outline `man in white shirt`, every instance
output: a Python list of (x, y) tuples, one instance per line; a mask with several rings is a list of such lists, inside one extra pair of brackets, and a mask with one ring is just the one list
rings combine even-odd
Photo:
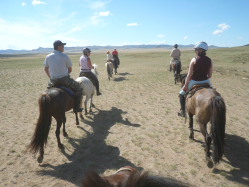
[(178, 45), (176, 44), (175, 43), (174, 48), (171, 52), (170, 54), (171, 58), (170, 65), (170, 71), (172, 71), (172, 62), (173, 64), (175, 60), (178, 60), (180, 63), (180, 68), (181, 66), (181, 62), (180, 58), (181, 54), (180, 50), (178, 49)]
[(74, 112), (82, 112), (82, 108), (80, 108), (80, 103), (82, 99), (83, 94), (82, 89), (79, 83), (74, 80), (74, 79), (70, 78), (70, 74), (72, 70), (72, 63), (68, 55), (64, 54), (64, 46), (67, 43), (63, 43), (59, 40), (57, 40), (53, 43), (54, 47), (54, 51), (46, 56), (45, 60), (44, 61), (44, 69), (47, 75), (50, 79), (54, 86), (58, 87), (59, 86), (65, 86), (71, 88), (76, 94)]

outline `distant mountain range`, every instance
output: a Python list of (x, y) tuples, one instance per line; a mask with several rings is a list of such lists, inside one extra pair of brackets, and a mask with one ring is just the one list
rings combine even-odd
[[(135, 49), (147, 49), (164, 48), (167, 50), (172, 49), (173, 47), (173, 45), (125, 45), (123, 46), (91, 46), (73, 47), (65, 47), (65, 51), (68, 53), (73, 53), (82, 52), (82, 49), (86, 47), (90, 48), (93, 51), (107, 50), (111, 50), (115, 48), (118, 50)], [(0, 54), (30, 54), (45, 53), (49, 53), (53, 51), (53, 48), (45, 48), (39, 47), (38, 49), (28, 50), (16, 50), (10, 49), (4, 50), (0, 50)], [(181, 49), (190, 49), (194, 47), (195, 46), (191, 44), (189, 45), (179, 45), (178, 47)], [(220, 47), (212, 45), (208, 47), (211, 48), (220, 48)]]

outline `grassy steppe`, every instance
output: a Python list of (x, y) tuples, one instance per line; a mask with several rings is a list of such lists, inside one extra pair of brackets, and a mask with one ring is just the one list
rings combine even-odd
[[(103, 95), (99, 97), (94, 96), (94, 102), (97, 108), (93, 109), (94, 113), (87, 116), (85, 120), (80, 122), (80, 126), (76, 128), (74, 116), (71, 112), (67, 112), (67, 121), (66, 128), (70, 138), (61, 138), (66, 148), (64, 152), (58, 151), (55, 135), (55, 121), (53, 120), (45, 153), (44, 162), (40, 167), (33, 156), (24, 152), (31, 139), (39, 113), (37, 101), (41, 93), (45, 90), (48, 79), (43, 69), (43, 62), (46, 54), (26, 55), (0, 55), (0, 134), (1, 139), (0, 147), (1, 151), (0, 155), (0, 186), (78, 186), (83, 176), (92, 167), (102, 174), (110, 174), (120, 167), (126, 165), (132, 165), (150, 171), (154, 174), (171, 177), (200, 186), (233, 186), (237, 187), (249, 185), (249, 116), (248, 112), (249, 104), (249, 47), (237, 47), (229, 48), (212, 49), (208, 51), (208, 56), (212, 58), (214, 63), (213, 84), (224, 98), (227, 106), (226, 143), (224, 159), (215, 169), (208, 169), (205, 163), (203, 147), (203, 138), (199, 131), (199, 127), (194, 123), (196, 141), (191, 141), (187, 138), (189, 134), (188, 125), (184, 123), (184, 119), (178, 117), (177, 113), (179, 109), (178, 95), (180, 84), (175, 85), (173, 81), (173, 74), (168, 71), (170, 51), (157, 50), (153, 49), (149, 50), (120, 51), (121, 66), (118, 70), (118, 75), (114, 75), (112, 80), (108, 82), (105, 66), (106, 54), (94, 50), (91, 56), (92, 62), (98, 64), (100, 85)], [(194, 54), (193, 50), (182, 51), (183, 74), (187, 72), (187, 67)], [(72, 77), (76, 79), (79, 73), (78, 61), (81, 53), (68, 54), (73, 62), (73, 68)]]

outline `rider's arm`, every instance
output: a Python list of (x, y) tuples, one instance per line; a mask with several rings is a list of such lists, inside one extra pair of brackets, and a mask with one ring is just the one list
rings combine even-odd
[(209, 79), (212, 77), (213, 68), (213, 64), (211, 60), (211, 65), (209, 71), (208, 70), (208, 75), (207, 75)]
[(193, 69), (195, 61), (196, 60), (192, 60), (190, 63), (190, 64), (187, 76), (185, 82), (183, 89), (185, 91), (188, 89), (188, 85), (192, 77), (193, 73)]
[(91, 59), (89, 57), (87, 61), (89, 67), (92, 69), (94, 69), (93, 65), (92, 67)]
[(44, 69), (48, 77), (50, 78), (49, 69), (48, 65), (47, 67), (44, 67)]
[(72, 71), (72, 67), (68, 67), (68, 73), (70, 74)]

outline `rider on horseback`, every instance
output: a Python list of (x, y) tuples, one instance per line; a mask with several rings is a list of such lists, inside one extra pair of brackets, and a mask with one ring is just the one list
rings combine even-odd
[(91, 50), (88, 48), (84, 48), (83, 50), (83, 54), (80, 58), (80, 67), (81, 69), (80, 73), (80, 77), (84, 76), (90, 79), (96, 88), (97, 93), (97, 97), (98, 96), (102, 94), (99, 90), (99, 83), (98, 78), (94, 75), (95, 74), (91, 72), (91, 69), (94, 69), (94, 66), (92, 66), (91, 60), (89, 56), (90, 56)]
[(120, 61), (118, 56), (118, 52), (115, 48), (114, 51), (112, 53), (113, 58), (113, 62), (115, 70), (115, 74), (117, 74), (117, 69), (119, 66), (120, 65)]
[(76, 95), (75, 102), (74, 112), (82, 112), (83, 108), (80, 108), (80, 101), (81, 103), (83, 93), (81, 88), (78, 82), (77, 83), (74, 79), (70, 78), (70, 74), (72, 70), (72, 63), (68, 55), (64, 54), (64, 45), (66, 45), (66, 43), (62, 43), (60, 40), (56, 40), (53, 44), (54, 48), (54, 51), (45, 57), (44, 64), (45, 68), (44, 69), (52, 84), (56, 87), (61, 86), (65, 86), (70, 88), (75, 91)]
[(180, 63), (180, 71), (181, 69), (181, 63), (180, 59), (181, 53), (179, 49), (178, 50), (178, 45), (176, 44), (175, 43), (174, 48), (171, 52), (170, 54), (171, 58), (170, 65), (170, 71), (172, 71), (172, 64), (178, 62)]
[(113, 62), (113, 58), (111, 53), (109, 52), (111, 51), (107, 51), (107, 62)]
[(211, 87), (211, 83), (210, 78), (212, 77), (212, 73), (213, 67), (212, 62), (210, 58), (206, 56), (206, 51), (208, 50), (208, 46), (206, 42), (200, 42), (193, 48), (195, 49), (196, 57), (191, 60), (187, 76), (185, 82), (185, 83), (179, 94), (181, 109), (179, 113), (177, 114), (180, 116), (185, 117), (185, 93), (191, 89), (195, 84), (201, 84), (206, 83), (210, 85)]

